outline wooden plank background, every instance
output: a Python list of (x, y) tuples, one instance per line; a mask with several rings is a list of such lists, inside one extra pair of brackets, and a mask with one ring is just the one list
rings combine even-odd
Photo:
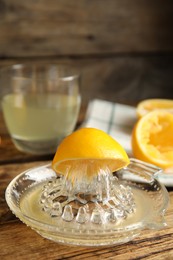
[(93, 98), (103, 98), (117, 102), (132, 101), (138, 101), (145, 98), (159, 97), (166, 98), (173, 98), (173, 0), (105, 0), (44, 0), (40, 1), (36, 0), (25, 1), (17, 0), (0, 0), (0, 67), (13, 63), (33, 61), (65, 63), (80, 66), (82, 74), (82, 94), (84, 104)]

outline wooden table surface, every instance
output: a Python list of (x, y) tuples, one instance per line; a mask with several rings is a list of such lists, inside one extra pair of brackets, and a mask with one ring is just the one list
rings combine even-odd
[[(10, 181), (17, 175), (23, 171), (34, 166), (39, 166), (45, 164), (53, 159), (53, 155), (47, 156), (33, 156), (25, 154), (16, 150), (10, 139), (3, 121), (2, 115), (0, 112), (0, 134), (1, 138), (0, 153), (0, 259), (4, 260), (7, 259), (42, 259), (40, 260), (49, 259), (89, 259), (114, 259), (118, 260), (139, 259), (165, 259), (163, 260), (173, 259), (173, 188), (169, 188), (170, 204), (165, 217), (169, 225), (165, 229), (159, 230), (144, 230), (139, 237), (128, 243), (121, 245), (109, 247), (98, 247), (92, 248), (68, 246), (56, 243), (43, 238), (24, 224), (17, 218), (12, 213), (8, 207), (5, 198), (5, 190)], [(82, 111), (79, 122), (83, 116), (83, 111)]]

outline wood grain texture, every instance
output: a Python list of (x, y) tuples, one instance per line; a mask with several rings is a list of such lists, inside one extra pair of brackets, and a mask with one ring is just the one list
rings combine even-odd
[(109, 0), (105, 1), (91, 0), (93, 1), (83, 0), (79, 1), (73, 0), (50, 0), (49, 3), (45, 0), (41, 1), (0, 0), (0, 57), (29, 57), (38, 56), (43, 57), (47, 56), (78, 55), (99, 54), (97, 55), (108, 54), (142, 52), (173, 51), (173, 37), (172, 32), (173, 18), (172, 14), (173, 8), (173, 2), (170, 0), (154, 0), (153, 1), (147, 0)]
[(53, 259), (89, 259), (93, 260), (102, 259), (130, 260), (135, 259), (142, 259), (161, 260), (166, 259), (170, 260), (173, 259), (173, 250), (172, 246), (173, 236), (173, 191), (169, 192), (170, 196), (170, 205), (166, 215), (166, 219), (169, 225), (168, 227), (162, 230), (149, 230), (142, 231), (139, 237), (130, 242), (123, 245), (108, 247), (100, 247), (92, 248), (67, 246), (52, 242), (43, 238), (16, 218), (14, 216), (9, 209), (5, 201), (4, 193), (9, 182), (18, 174), (26, 169), (42, 165), (48, 162), (34, 162), (30, 163), (7, 164), (0, 167), (0, 199), (0, 242), (1, 246), (0, 255), (1, 259), (5, 260), (12, 259), (36, 259), (40, 260)]

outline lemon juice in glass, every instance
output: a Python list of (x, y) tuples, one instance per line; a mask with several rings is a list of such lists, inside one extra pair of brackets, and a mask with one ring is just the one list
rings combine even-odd
[(2, 79), (1, 84), (5, 92), (2, 99), (2, 108), (5, 121), (10, 134), (15, 145), (19, 150), (35, 154), (50, 154), (55, 152), (60, 141), (74, 130), (77, 120), (80, 108), (81, 100), (79, 83), (80, 79), (79, 73), (66, 66), (54, 65), (15, 65), (8, 69), (3, 69), (1, 77)]

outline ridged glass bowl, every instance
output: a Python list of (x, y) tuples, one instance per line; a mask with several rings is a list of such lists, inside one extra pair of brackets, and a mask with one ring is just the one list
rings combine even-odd
[(30, 169), (22, 173), (13, 179), (6, 189), (6, 201), (13, 213), (23, 222), (44, 237), (60, 243), (84, 246), (99, 246), (119, 244), (127, 242), (139, 235), (143, 229), (160, 229), (166, 226), (164, 215), (169, 203), (169, 196), (167, 191), (163, 185), (157, 179), (157, 175), (162, 170), (154, 166), (132, 158), (130, 164), (126, 167), (112, 174), (110, 178), (103, 178), (95, 179), (92, 185), (85, 187), (85, 185), (74, 189), (65, 184), (66, 181), (63, 176), (59, 176), (52, 170), (51, 165), (47, 165)]

